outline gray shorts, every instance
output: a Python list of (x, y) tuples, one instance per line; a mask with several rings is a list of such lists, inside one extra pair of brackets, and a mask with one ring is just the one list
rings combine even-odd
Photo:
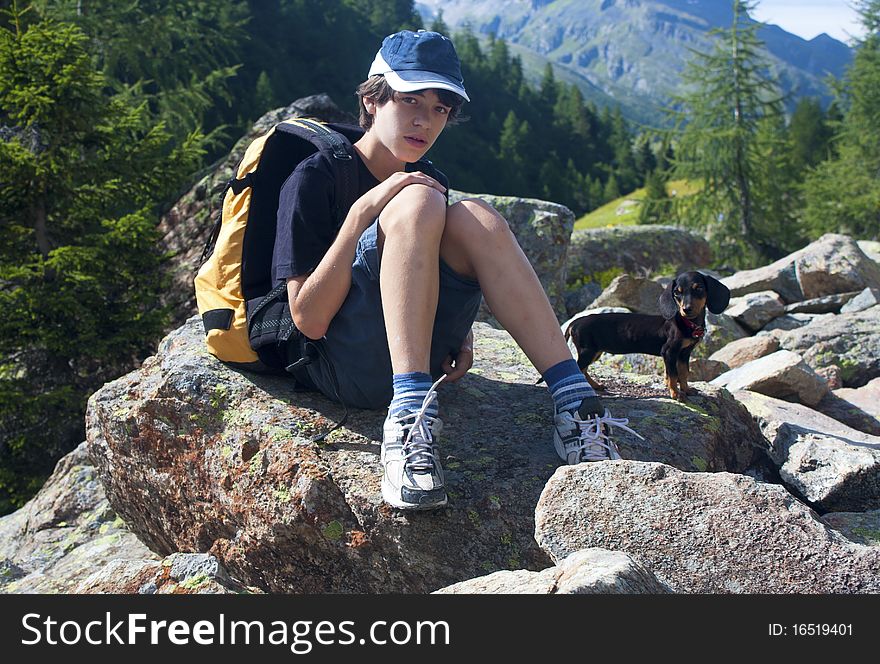
[[(355, 407), (377, 409), (386, 407), (393, 397), (392, 380), (393, 373), (382, 308), (379, 280), (379, 257), (377, 245), (378, 219), (360, 236), (353, 265), (351, 288), (342, 306), (332, 320), (321, 345), (322, 355), (307, 366), (309, 376), (317, 389), (330, 398)], [(472, 325), (481, 302), (481, 291), (477, 281), (457, 274), (441, 258), (439, 278), (439, 300), (434, 324), (430, 357), (430, 373), (437, 379), (442, 373), (441, 364), (446, 357), (457, 352)], [(338, 400), (334, 387), (332, 375), (334, 371), (338, 382)]]

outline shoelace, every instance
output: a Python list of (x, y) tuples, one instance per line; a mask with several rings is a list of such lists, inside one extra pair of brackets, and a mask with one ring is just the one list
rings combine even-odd
[(627, 426), (629, 418), (616, 418), (611, 416), (610, 411), (606, 408), (602, 416), (591, 417), (587, 420), (575, 420), (582, 434), (580, 449), (581, 456), (587, 461), (598, 460), (605, 460), (605, 456), (593, 450), (587, 449), (591, 445), (598, 445), (606, 450), (612, 458), (615, 454), (620, 457), (618, 449), (605, 432), (602, 425), (606, 425), (617, 427), (634, 435), (644, 441), (642, 436)]
[(409, 415), (401, 419), (415, 418), (403, 441), (404, 463), (409, 469), (420, 471), (432, 471), (435, 464), (435, 459), (431, 429), (435, 418), (427, 414), (427, 410), (438, 397), (436, 390), (437, 386), (446, 378), (445, 374), (431, 386), (419, 411), (415, 414)]

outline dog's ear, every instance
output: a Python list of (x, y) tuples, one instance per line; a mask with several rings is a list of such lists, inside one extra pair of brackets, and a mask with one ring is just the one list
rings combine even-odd
[(730, 298), (730, 290), (722, 283), (710, 275), (702, 274), (707, 287), (707, 307), (709, 311), (715, 314), (720, 314), (727, 308)]
[(677, 279), (677, 278), (671, 281), (660, 296), (658, 301), (660, 312), (664, 319), (669, 320), (674, 319), (679, 310), (673, 296), (673, 292)]

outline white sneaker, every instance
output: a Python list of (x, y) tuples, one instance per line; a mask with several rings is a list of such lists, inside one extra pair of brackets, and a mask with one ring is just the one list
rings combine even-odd
[(426, 414), (427, 409), (437, 397), (436, 387), (446, 376), (442, 376), (431, 388), (418, 412), (405, 410), (386, 418), (383, 428), (383, 440), (380, 460), (383, 466), (382, 493), (383, 500), (394, 507), (402, 509), (432, 509), (445, 506), (447, 502), (444, 474), (439, 459), (436, 441), (442, 428), (442, 420)]
[(613, 418), (607, 408), (602, 416), (596, 414), (564, 411), (554, 416), (554, 446), (558, 455), (570, 465), (586, 462), (622, 459), (616, 444), (609, 438), (610, 426), (618, 427), (644, 440), (642, 436), (627, 426), (628, 418)]

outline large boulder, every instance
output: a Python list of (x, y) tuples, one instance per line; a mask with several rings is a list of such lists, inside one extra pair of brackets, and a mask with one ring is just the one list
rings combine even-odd
[(626, 553), (653, 571), (659, 580), (678, 593), (880, 593), (880, 548), (854, 544), (821, 522), (816, 514), (780, 486), (759, 482), (747, 476), (728, 473), (686, 473), (658, 463), (615, 461), (560, 467), (546, 485), (536, 509), (536, 539), (555, 561), (585, 548), (598, 547)]
[[(574, 224), (574, 215), (565, 205), (533, 199), (481, 194), (467, 194), (453, 190), (450, 194), (450, 204), (469, 197), (479, 198), (495, 208), (507, 221), (518, 242), (534, 268), (559, 320), (566, 318), (565, 292), (566, 280), (565, 274), (568, 243)], [(477, 319), (494, 323), (485, 302)]]
[(840, 310), (840, 313), (851, 313), (865, 310), (880, 304), (880, 291), (876, 288), (866, 288), (843, 305)]
[(785, 309), (786, 313), (791, 314), (807, 313), (812, 314), (839, 313), (842, 306), (858, 295), (858, 292), (850, 292), (848, 293), (840, 293), (802, 301), (786, 305)]
[(880, 376), (880, 305), (866, 310), (848, 314), (841, 314), (828, 319), (823, 319), (792, 331), (773, 331), (782, 348), (798, 353), (814, 369), (835, 365), (840, 367), (844, 387), (861, 387), (873, 378)]
[(83, 443), (59, 461), (53, 473), (35, 497), (19, 510), (0, 519), (0, 593), (74, 593), (79, 583), (94, 572), (113, 561), (124, 561), (138, 563), (155, 562), (158, 558), (134, 536), (110, 506), (87, 451), (87, 445)]
[(657, 282), (650, 279), (623, 274), (615, 278), (609, 285), (589, 306), (590, 308), (611, 307), (622, 307), (636, 313), (659, 315), (659, 298), (663, 292), (663, 286)]
[(860, 249), (864, 252), (867, 257), (880, 264), (880, 242), (876, 241), (860, 240), (857, 243)]
[(751, 332), (755, 332), (759, 330), (775, 318), (785, 313), (785, 304), (775, 291), (760, 291), (733, 298), (724, 313), (733, 318), (743, 327)]
[(834, 294), (858, 291), (868, 287), (880, 288), (880, 266), (865, 255), (855, 240), (847, 236), (836, 234), (826, 234), (806, 247), (764, 267), (739, 272), (722, 280), (734, 297), (756, 292), (771, 290), (779, 294), (787, 304)]
[(779, 341), (774, 337), (768, 335), (764, 336), (746, 337), (735, 340), (713, 353), (709, 359), (725, 363), (731, 370), (755, 360), (775, 352), (779, 347)]
[(759, 424), (770, 445), (769, 456), (778, 468), (783, 484), (821, 511), (860, 511), (880, 508), (880, 438), (854, 429), (823, 414), (799, 404), (793, 404), (752, 392), (735, 392), (735, 397), (746, 407)]
[(759, 334), (764, 335), (768, 333), (772, 333), (774, 330), (785, 331), (797, 329), (815, 323), (830, 322), (834, 320), (835, 315), (830, 313), (824, 314), (796, 313), (792, 314), (784, 314), (775, 318), (768, 323), (764, 325)]
[(834, 389), (815, 406), (816, 410), (857, 430), (880, 437), (880, 378), (876, 378), (861, 388), (844, 388)]
[(610, 272), (620, 273), (627, 272), (636, 274), (649, 272), (671, 274), (708, 266), (712, 259), (710, 247), (706, 240), (693, 232), (673, 226), (657, 225), (638, 225), (591, 229), (579, 229), (572, 233), (568, 257), (568, 283), (599, 281)]
[[(476, 367), (457, 384), (440, 386), (445, 426), (441, 451), (449, 485), (450, 507), (438, 512), (411, 514), (392, 510), (380, 500), (379, 436), (384, 412), (357, 411), (322, 445), (309, 440), (342, 416), (342, 408), (313, 393), (295, 392), (286, 378), (244, 374), (228, 368), (206, 353), (200, 321), (195, 317), (163, 341), (156, 356), (145, 361), (141, 369), (107, 385), (90, 398), (87, 419), (89, 445), (112, 504), (151, 549), (163, 556), (176, 552), (206, 552), (216, 556), (230, 574), (247, 585), (274, 592), (425, 592), (502, 569), (544, 570), (551, 563), (534, 541), (534, 508), (543, 485), (560, 462), (552, 448), (552, 404), (545, 388), (533, 385), (537, 375), (506, 332), (476, 324)], [(615, 435), (625, 456), (662, 461), (690, 470), (705, 468), (741, 472), (750, 467), (764, 440), (748, 413), (724, 392), (710, 389), (687, 405), (642, 394), (635, 389), (608, 400), (607, 405), (647, 439), (643, 442), (630, 434)], [(655, 386), (652, 394), (663, 395), (663, 387)]]
[(747, 363), (722, 374), (711, 381), (712, 385), (726, 388), (731, 391), (748, 390), (783, 399), (795, 400), (810, 405), (816, 405), (830, 391), (827, 382), (820, 376), (795, 352), (780, 350)]
[[(860, 388), (842, 388), (834, 390), (833, 396), (849, 405), (854, 410), (858, 411), (858, 419), (866, 421), (864, 425), (877, 428), (877, 431), (867, 431), (876, 435), (880, 435), (880, 377), (873, 379)], [(859, 425), (849, 424), (855, 428), (862, 429)]]
[(595, 548), (573, 553), (562, 560), (558, 565), (539, 572), (519, 571), (504, 571), (458, 583), (439, 590), (434, 594), (644, 594), (665, 594), (670, 592), (669, 588), (659, 582), (650, 571), (626, 554)]
[(241, 585), (229, 576), (215, 557), (205, 554), (190, 554), (178, 553), (161, 560), (113, 560), (81, 582), (75, 589), (75, 593), (86, 594), (235, 594), (255, 591)]
[(706, 311), (706, 329), (702, 340), (693, 350), (692, 357), (704, 357), (709, 358), (712, 354), (734, 341), (747, 337), (749, 333), (730, 316), (725, 313), (716, 314)]

